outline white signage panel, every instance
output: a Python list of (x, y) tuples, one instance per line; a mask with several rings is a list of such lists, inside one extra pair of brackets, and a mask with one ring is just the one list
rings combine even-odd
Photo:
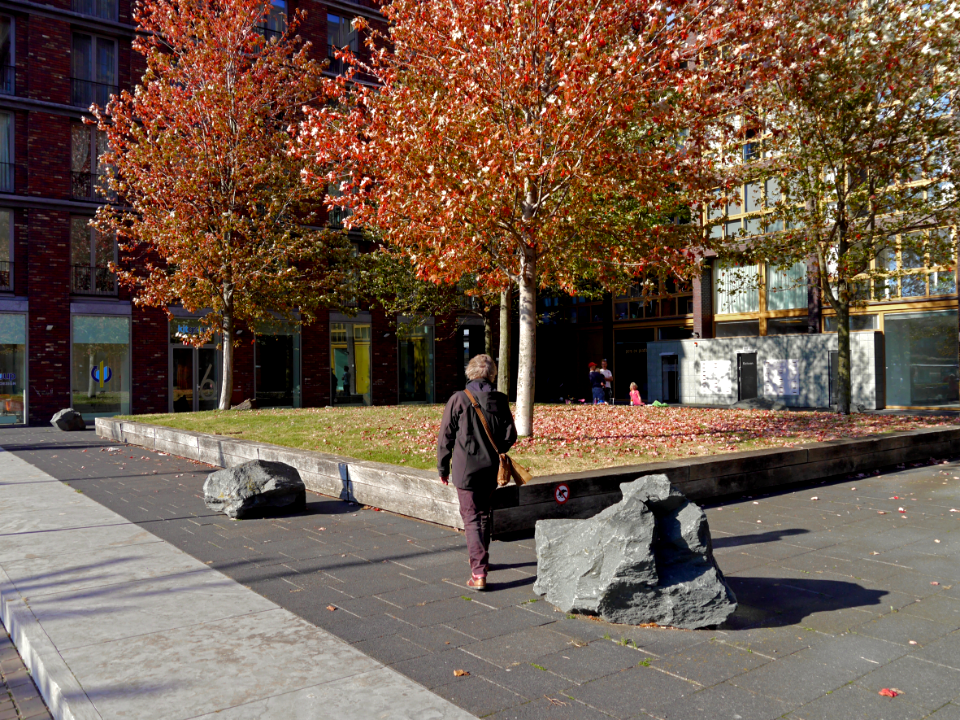
[(732, 364), (730, 360), (700, 360), (700, 395), (731, 395), (733, 391), (731, 370)]
[(769, 359), (764, 361), (764, 396), (778, 396), (799, 395), (799, 376), (798, 361), (791, 359), (785, 360)]

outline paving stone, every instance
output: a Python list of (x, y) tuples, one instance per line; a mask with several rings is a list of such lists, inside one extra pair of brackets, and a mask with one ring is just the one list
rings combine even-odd
[(378, 637), (373, 639), (357, 642), (354, 647), (385, 664), (389, 665), (430, 654), (431, 651), (404, 638), (398, 634)]
[(541, 698), (545, 695), (555, 696), (570, 686), (570, 680), (549, 671), (537, 667), (531, 663), (518, 663), (506, 668), (485, 669), (481, 675), (488, 680), (530, 700)]
[(705, 642), (688, 650), (684, 650), (653, 660), (651, 666), (708, 687), (718, 684), (770, 662), (767, 657), (718, 642)]
[(960, 670), (954, 669), (922, 660), (912, 656), (906, 656), (890, 663), (859, 679), (856, 685), (869, 692), (877, 692), (884, 687), (901, 689), (904, 693), (904, 699), (930, 712), (948, 702), (960, 698)]
[(890, 614), (862, 625), (857, 628), (858, 633), (871, 636), (906, 645), (912, 640), (920, 644), (927, 644), (947, 635), (958, 627), (960, 623), (947, 625), (912, 614), (906, 612)]
[(914, 651), (913, 655), (921, 659), (944, 665), (960, 670), (960, 630), (943, 637)]
[(906, 696), (891, 698), (880, 696), (877, 691), (871, 692), (854, 685), (848, 685), (814, 700), (797, 710), (795, 714), (805, 720), (836, 720), (841, 717), (845, 720), (915, 720), (926, 716), (928, 712), (906, 700)]
[(554, 653), (569, 646), (571, 638), (542, 626), (527, 629), (464, 646), (464, 650), (500, 667), (505, 668), (515, 663), (533, 662), (537, 659)]
[(707, 717), (713, 720), (771, 720), (782, 717), (791, 708), (789, 704), (767, 697), (755, 694), (731, 684), (722, 683), (682, 697), (656, 709), (653, 714), (666, 720), (702, 720)]
[(657, 715), (656, 708), (672, 703), (684, 696), (697, 692), (701, 686), (671, 676), (649, 667), (640, 666), (607, 676), (582, 685), (569, 688), (566, 693), (594, 708), (618, 718), (632, 718), (645, 711)]
[[(478, 640), (485, 640), (490, 638), (508, 634), (526, 628), (549, 624), (551, 620), (522, 608), (514, 607), (508, 607), (464, 617), (450, 623), (455, 629)], [(485, 602), (488, 596), (484, 595), (475, 602)]]
[(619, 645), (607, 640), (597, 640), (581, 647), (571, 645), (556, 653), (538, 658), (535, 664), (576, 684), (582, 684), (635, 666), (647, 656), (632, 648)]
[(413, 679), (430, 689), (465, 679), (454, 674), (458, 670), (462, 670), (472, 674), (483, 675), (490, 665), (485, 660), (468, 653), (459, 648), (431, 654), (395, 663), (393, 668)]
[(446, 624), (456, 628), (460, 619), (478, 614), (491, 612), (491, 609), (473, 601), (472, 593), (466, 587), (461, 596), (440, 600), (423, 605), (391, 610), (390, 614), (406, 623), (419, 627), (423, 627), (439, 624)]
[(487, 720), (610, 720), (611, 716), (601, 712), (571, 698), (560, 694), (541, 698), (522, 705), (487, 716)]
[(960, 600), (941, 594), (924, 598), (903, 608), (902, 611), (906, 613), (919, 616), (936, 622), (945, 627), (960, 628)]
[(950, 703), (940, 708), (935, 712), (928, 716), (930, 720), (960, 720), (960, 704)]
[(434, 689), (437, 694), (479, 717), (484, 717), (503, 710), (527, 703), (527, 699), (505, 688), (495, 684), (479, 676), (468, 676)]

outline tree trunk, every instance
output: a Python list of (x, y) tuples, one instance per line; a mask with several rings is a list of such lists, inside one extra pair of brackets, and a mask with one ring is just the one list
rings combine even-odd
[(233, 340), (233, 317), (232, 310), (225, 310), (223, 314), (222, 329), (222, 358), (221, 391), (219, 405), (219, 410), (227, 410), (231, 408), (233, 377), (233, 355), (234, 351)]
[(519, 342), (518, 373), (515, 420), (518, 435), (522, 437), (533, 436), (533, 419), (535, 380), (536, 346), (536, 251), (527, 245), (523, 250), (519, 281), (519, 321), (520, 325)]
[(841, 292), (837, 315), (838, 331), (838, 383), (837, 410), (839, 414), (850, 415), (851, 399), (851, 365), (849, 300), (845, 298), (846, 293)]
[(511, 388), (510, 360), (512, 336), (512, 285), (505, 290), (501, 292), (500, 307), (500, 328), (497, 389), (509, 397)]
[(484, 342), (485, 344), (484, 353), (490, 356), (491, 358), (494, 357), (493, 342), (493, 329), (491, 317), (491, 310), (487, 309), (483, 314), (484, 328)]

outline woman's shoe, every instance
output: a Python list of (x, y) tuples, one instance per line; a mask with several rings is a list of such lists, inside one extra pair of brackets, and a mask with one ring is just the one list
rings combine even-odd
[(484, 591), (486, 588), (486, 577), (470, 577), (472, 578), (466, 582), (467, 587), (479, 591)]

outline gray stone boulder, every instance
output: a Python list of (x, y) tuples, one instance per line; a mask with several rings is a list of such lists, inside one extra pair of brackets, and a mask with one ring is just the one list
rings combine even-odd
[(217, 471), (208, 476), (203, 487), (205, 504), (209, 509), (224, 512), (227, 516), (237, 519), (257, 517), (282, 511), (302, 510), (306, 504), (306, 488), (297, 470), (292, 466), (279, 462), (256, 460), (238, 466)]
[(86, 425), (81, 415), (73, 410), (68, 408), (57, 412), (51, 419), (51, 425), (56, 427), (62, 431), (80, 431), (86, 429)]
[(622, 501), (587, 520), (543, 520), (536, 523), (538, 572), (534, 590), (562, 611), (595, 614), (610, 622), (628, 624), (653, 623), (691, 629), (722, 624), (738, 605), (714, 558), (707, 519), (701, 508), (685, 498), (664, 475), (652, 475), (621, 485)]

